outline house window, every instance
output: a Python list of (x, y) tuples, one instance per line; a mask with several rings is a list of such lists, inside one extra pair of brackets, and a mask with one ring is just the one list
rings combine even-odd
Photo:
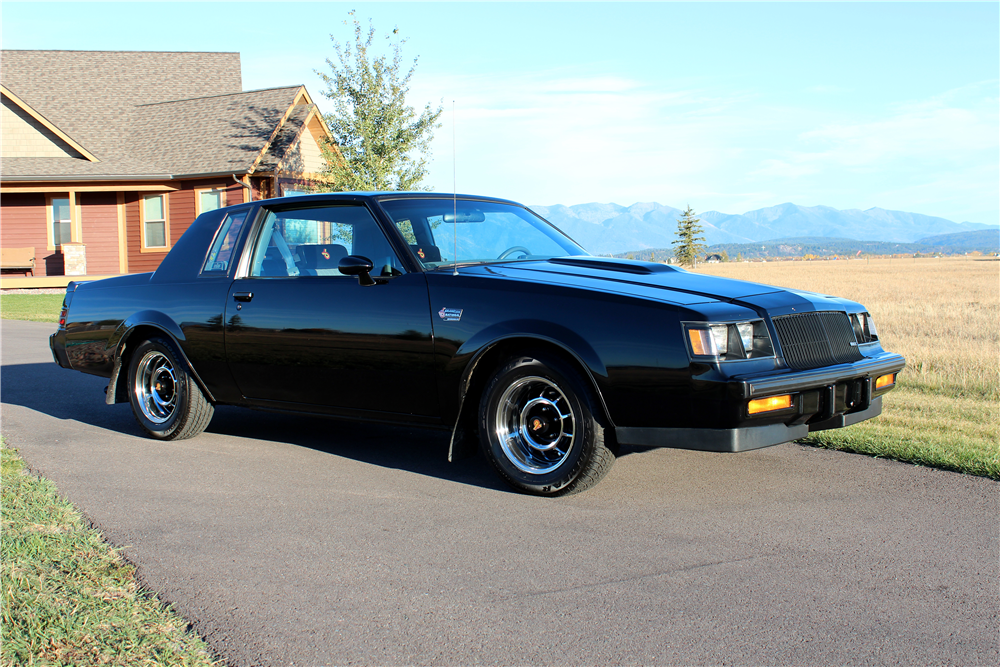
[(143, 247), (149, 249), (165, 249), (168, 244), (167, 211), (165, 195), (151, 195), (142, 197), (142, 217)]
[(223, 207), (223, 196), (224, 190), (220, 188), (206, 190), (197, 190), (198, 209), (197, 214), (199, 215), (214, 210), (218, 209)]
[(59, 246), (64, 243), (70, 243), (72, 240), (72, 224), (69, 198), (51, 198), (52, 214), (52, 237), (54, 246)]

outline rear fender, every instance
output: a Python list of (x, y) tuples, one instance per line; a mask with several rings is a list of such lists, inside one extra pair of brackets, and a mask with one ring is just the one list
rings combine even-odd
[(191, 363), (184, 351), (183, 343), (186, 339), (181, 328), (168, 316), (159, 311), (147, 310), (132, 315), (119, 326), (109, 339), (107, 349), (114, 349), (114, 364), (110, 381), (106, 393), (106, 404), (129, 402), (129, 395), (127, 378), (131, 352), (139, 343), (153, 336), (163, 336), (171, 340), (179, 356), (179, 361), (194, 380), (209, 401), (214, 403), (215, 399)]

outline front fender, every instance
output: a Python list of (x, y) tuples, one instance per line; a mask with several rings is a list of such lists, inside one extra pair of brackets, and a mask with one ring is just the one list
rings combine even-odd
[(449, 449), (449, 461), (455, 461), (472, 455), (475, 450), (475, 440), (471, 437), (475, 430), (474, 419), (475, 406), (465, 400), (480, 362), (496, 348), (510, 341), (517, 341), (519, 345), (529, 347), (532, 341), (542, 345), (556, 347), (575, 361), (594, 390), (609, 426), (613, 428), (601, 386), (607, 379), (607, 372), (603, 363), (591, 345), (570, 329), (547, 321), (522, 319), (493, 324), (470, 337), (459, 349), (448, 365), (448, 372), (461, 375), (457, 408)]
[(528, 319), (518, 319), (496, 323), (474, 334), (461, 345), (449, 364), (448, 372), (453, 372), (460, 368), (463, 369), (463, 377), (462, 392), (466, 389), (465, 376), (475, 364), (473, 362), (486, 351), (501, 341), (516, 338), (538, 339), (558, 346), (574, 357), (587, 371), (592, 380), (607, 377), (607, 371), (603, 363), (591, 345), (571, 329), (549, 321)]

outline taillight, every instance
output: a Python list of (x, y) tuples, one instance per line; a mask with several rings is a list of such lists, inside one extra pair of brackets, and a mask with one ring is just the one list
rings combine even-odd
[(66, 327), (65, 326), (68, 313), (68, 305), (64, 297), (60, 314), (59, 320), (59, 324), (60, 328)]

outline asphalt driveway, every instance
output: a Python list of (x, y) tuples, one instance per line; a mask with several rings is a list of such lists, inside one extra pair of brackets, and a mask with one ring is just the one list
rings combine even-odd
[(999, 484), (989, 480), (790, 444), (736, 455), (664, 450), (627, 451), (600, 485), (581, 495), (549, 500), (519, 495), (501, 485), (481, 457), (449, 465), (446, 434), (221, 408), (206, 433), (192, 440), (164, 444), (142, 436), (128, 405), (105, 406), (102, 379), (62, 369), (53, 363), (46, 343), (54, 325), (2, 321), (1, 430), (35, 471), (51, 479), (138, 566), (143, 582), (177, 607), (230, 665), (475, 664), (998, 664)]

